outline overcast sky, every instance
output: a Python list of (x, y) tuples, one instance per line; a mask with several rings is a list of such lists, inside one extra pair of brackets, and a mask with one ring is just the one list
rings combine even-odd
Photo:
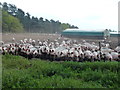
[(120, 1), (120, 0), (1, 0), (1, 2), (5, 2), (16, 5), (18, 7), (16, 8), (21, 8), (23, 11), (28, 12), (33, 16), (38, 17), (38, 18), (41, 17), (45, 18), (49, 20), (52, 19), (56, 21), (59, 20), (60, 22), (69, 23), (73, 25), (75, 25), (79, 27), (79, 29), (106, 29), (106, 28), (114, 30), (118, 30), (118, 1)]

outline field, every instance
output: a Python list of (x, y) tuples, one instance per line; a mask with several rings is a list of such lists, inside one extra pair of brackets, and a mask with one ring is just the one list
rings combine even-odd
[[(3, 55), (5, 56), (2, 56), (2, 88), (118, 88), (120, 87), (119, 73), (120, 66), (117, 64), (120, 62), (114, 62), (116, 61), (111, 62), (107, 61), (108, 62), (81, 62), (75, 62), (71, 61), (67, 62), (68, 61), (63, 62), (61, 61), (59, 62), (55, 61), (51, 62), (47, 60), (34, 59), (30, 60), (27, 59), (20, 56), (7, 55)], [(12, 42), (12, 38), (14, 37), (18, 42), (21, 39), (27, 38), (31, 38), (36, 40), (38, 39), (44, 41), (42, 40), (46, 40), (49, 38), (51, 41), (61, 36), (58, 34), (38, 34), (34, 33), (28, 34), (29, 33), (25, 33), (23, 34), (2, 34), (2, 39), (5, 43)], [(115, 37), (113, 40), (111, 45), (114, 45), (111, 47), (115, 47), (117, 44)], [(98, 40), (94, 40), (97, 44), (98, 42)], [(79, 41), (83, 40), (79, 38), (78, 41)], [(93, 40), (88, 40), (86, 40), (90, 42)]]
[(17, 40), (15, 41), (18, 41), (22, 39), (27, 38), (29, 39), (30, 38), (37, 40), (38, 40), (38, 39), (43, 41), (44, 40), (50, 39), (51, 40), (57, 39), (60, 35), (58, 34), (47, 34), (33, 33), (19, 33), (15, 34), (11, 33), (3, 33), (2, 36), (2, 40), (6, 43), (11, 42), (13, 37)]
[(4, 55), (6, 56), (2, 56), (3, 60), (2, 63), (3, 69), (2, 67), (3, 73), (3, 80), (2, 78), (3, 84), (2, 82), (3, 88), (118, 88), (119, 86), (120, 81), (118, 79), (118, 71), (120, 68), (118, 65), (118, 62), (92, 62), (94, 63), (86, 62), (82, 63), (74, 62), (53, 62), (42, 60), (35, 59), (31, 60), (28, 60), (22, 57), (18, 56)]
[[(12, 42), (12, 40), (13, 36), (16, 40), (17, 41), (22, 40), (20, 39), (29, 38), (27, 39), (31, 38), (36, 40), (37, 42), (38, 39), (42, 41), (49, 39), (52, 41), (58, 38), (59, 36), (60, 38), (60, 34), (47, 34), (33, 33), (18, 33), (20, 34), (16, 33), (18, 34), (8, 33), (3, 33), (1, 36), (3, 41), (6, 43)], [(117, 44), (120, 44), (118, 38), (119, 37), (117, 37), (112, 38), (114, 37), (110, 38), (110, 39), (106, 41), (110, 44), (111, 48), (114, 48), (119, 45)], [(97, 43), (97, 44), (102, 40), (98, 39), (85, 39), (87, 42), (93, 42), (93, 41)], [(80, 42), (84, 39), (83, 38), (70, 38), (76, 40), (79, 42)], [(63, 37), (60, 39), (62, 40), (65, 38)], [(112, 42), (109, 42), (110, 41)]]

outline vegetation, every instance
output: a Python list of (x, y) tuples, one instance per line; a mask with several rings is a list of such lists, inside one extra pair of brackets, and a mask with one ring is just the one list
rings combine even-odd
[[(0, 3), (0, 6), (2, 6), (2, 10), (6, 11), (7, 12), (14, 17), (11, 18), (15, 17), (19, 19), (22, 24), (21, 26), (23, 25), (25, 32), (34, 32), (49, 33), (58, 33), (67, 28), (78, 28), (77, 26), (71, 25), (67, 23), (62, 23), (58, 20), (56, 21), (52, 19), (51, 20), (45, 19), (42, 17), (38, 18), (30, 15), (28, 12), (26, 14), (22, 9), (15, 7), (17, 6), (10, 4), (5, 3), (7, 2), (2, 3), (4, 4)], [(11, 28), (13, 27), (9, 25), (7, 24), (9, 23), (4, 24), (4, 21), (9, 21), (9, 18), (4, 18), (3, 23), (3, 32), (6, 32), (11, 31), (12, 33), (12, 29), (9, 29), (10, 28)], [(3, 13), (3, 17), (5, 17), (4, 15)], [(8, 29), (8, 25), (10, 27)], [(15, 25), (14, 27), (16, 27)]]
[(4, 55), (6, 56), (2, 56), (2, 63), (3, 77), (2, 82), (3, 80), (2, 87), (5, 88), (119, 88), (120, 79), (119, 81), (118, 78), (118, 74), (120, 67), (119, 65), (118, 67), (118, 62), (86, 62), (82, 63), (78, 62), (71, 62), (73, 61), (67, 62), (52, 62), (44, 60), (32, 59), (34, 60), (28, 60), (20, 56)]
[(3, 14), (2, 21), (2, 26), (3, 32), (23, 32), (23, 27), (19, 20), (19, 19), (16, 18), (11, 15), (9, 15), (6, 11), (2, 11), (2, 16)]

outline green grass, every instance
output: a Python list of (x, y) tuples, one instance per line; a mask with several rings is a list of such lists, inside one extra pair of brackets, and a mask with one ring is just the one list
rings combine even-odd
[(84, 63), (68, 61), (70, 62), (52, 62), (44, 60), (35, 59), (31, 60), (28, 60), (24, 58), (19, 56), (5, 55), (6, 56), (2, 56), (2, 71), (3, 69), (2, 86), (4, 88), (118, 88), (119, 86), (120, 81), (118, 77), (118, 72), (119, 74), (120, 67), (118, 64), (118, 62), (84, 62)]

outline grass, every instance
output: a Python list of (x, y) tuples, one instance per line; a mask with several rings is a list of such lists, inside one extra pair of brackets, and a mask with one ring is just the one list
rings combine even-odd
[(84, 63), (76, 62), (71, 62), (73, 61), (65, 62), (52, 62), (44, 60), (35, 59), (31, 60), (29, 60), (20, 56), (19, 56), (6, 55), (2, 56), (2, 75), (3, 73), (2, 80), (2, 88), (119, 88), (119, 85), (120, 81), (118, 77), (119, 73), (120, 67), (118, 64), (118, 62), (82, 62)]

